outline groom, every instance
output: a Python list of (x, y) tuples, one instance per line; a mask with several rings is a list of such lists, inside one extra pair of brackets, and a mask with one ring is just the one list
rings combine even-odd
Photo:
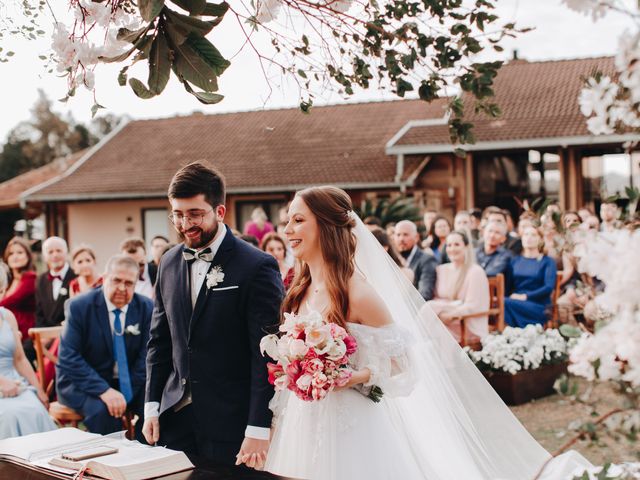
[(148, 347), (144, 434), (147, 441), (190, 453), (224, 465), (243, 463), (250, 467), (260, 467), (268, 451), (271, 415), (268, 405), (274, 391), (268, 382), (266, 360), (259, 352), (259, 340), (278, 324), (283, 288), (278, 266), (275, 259), (235, 237), (223, 221), (226, 212), (224, 180), (219, 173), (207, 166), (197, 162), (185, 166), (174, 175), (167, 193), (172, 210), (170, 218), (184, 243), (173, 248), (164, 255), (160, 264), (155, 290), (155, 302)]

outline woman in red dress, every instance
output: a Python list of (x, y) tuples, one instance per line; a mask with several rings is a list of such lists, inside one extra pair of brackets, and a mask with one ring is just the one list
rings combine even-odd
[(29, 245), (26, 240), (19, 237), (15, 237), (8, 242), (3, 255), (4, 262), (8, 265), (10, 282), (9, 287), (0, 302), (0, 306), (6, 308), (12, 312), (16, 318), (22, 338), (22, 342), (28, 357), (32, 358), (33, 351), (27, 330), (35, 325), (35, 289), (36, 275), (33, 265), (33, 256)]
[(82, 245), (73, 250), (71, 255), (72, 263), (72, 267), (77, 276), (69, 283), (70, 291), (70, 298), (79, 294), (84, 293), (102, 285), (102, 278), (97, 275), (96, 270), (96, 255), (92, 248), (86, 245)]

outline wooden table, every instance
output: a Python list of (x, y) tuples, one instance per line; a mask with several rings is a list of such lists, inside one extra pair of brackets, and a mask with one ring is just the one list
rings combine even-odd
[[(277, 480), (282, 478), (263, 472), (259, 472), (252, 470), (239, 472), (229, 467), (215, 465), (206, 460), (190, 457), (190, 459), (196, 467), (195, 469), (174, 474), (162, 477), (162, 480)], [(25, 467), (0, 460), (0, 479), (5, 480), (46, 480), (57, 479), (57, 477), (36, 471), (30, 470)]]

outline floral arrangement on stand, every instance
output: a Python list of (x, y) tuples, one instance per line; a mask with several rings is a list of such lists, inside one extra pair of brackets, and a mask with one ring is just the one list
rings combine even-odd
[[(601, 424), (616, 438), (625, 436), (633, 442), (640, 431), (640, 298), (638, 291), (640, 280), (640, 231), (620, 230), (612, 233), (587, 232), (577, 242), (575, 252), (578, 262), (578, 270), (604, 282), (606, 289), (593, 300), (593, 308), (605, 313), (595, 324), (594, 332), (584, 331), (569, 325), (561, 327), (563, 334), (574, 337), (569, 356), (569, 372), (585, 378), (589, 381), (609, 381), (625, 399), (624, 407), (611, 410), (589, 424), (589, 428), (584, 428), (578, 438), (582, 438), (591, 431), (595, 437), (595, 427)], [(596, 478), (615, 479), (640, 478), (640, 462), (620, 465), (607, 465), (593, 469), (573, 478), (577, 480)]]
[(568, 344), (557, 329), (544, 330), (541, 325), (529, 325), (523, 328), (506, 327), (502, 333), (496, 333), (486, 336), (482, 341), (482, 349), (477, 352), (465, 346), (465, 350), (471, 359), (481, 371), (505, 372), (515, 374), (523, 370), (537, 369), (543, 365), (552, 365), (566, 362), (568, 358)]

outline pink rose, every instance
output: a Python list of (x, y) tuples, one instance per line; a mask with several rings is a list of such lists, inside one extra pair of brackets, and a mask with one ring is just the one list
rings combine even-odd
[(300, 360), (295, 360), (289, 364), (286, 369), (286, 374), (293, 384), (295, 383), (302, 373)]
[(307, 374), (303, 374), (297, 379), (295, 383), (298, 388), (303, 391), (308, 391), (311, 386), (313, 379), (312, 375)]
[(303, 360), (301, 364), (303, 370), (304, 370), (311, 373), (319, 371), (322, 371), (324, 366), (322, 361), (317, 358), (312, 358), (314, 359), (307, 360)]
[(345, 387), (351, 378), (352, 374), (351, 370), (343, 369), (341, 369), (339, 374), (335, 381), (336, 386), (339, 387)]
[(356, 339), (352, 336), (350, 335), (346, 335), (343, 340), (346, 346), (346, 354), (347, 356), (351, 355), (356, 352), (357, 348), (357, 343)]
[(311, 395), (314, 401), (315, 400), (320, 400), (327, 396), (328, 391), (323, 388), (312, 388)]
[(278, 378), (284, 375), (284, 371), (282, 365), (273, 363), (267, 363), (268, 375), (268, 380), (270, 384), (274, 385), (277, 378)]
[(326, 375), (325, 375), (321, 372), (317, 372), (313, 374), (312, 386), (315, 388), (323, 388), (328, 384), (329, 380)]

